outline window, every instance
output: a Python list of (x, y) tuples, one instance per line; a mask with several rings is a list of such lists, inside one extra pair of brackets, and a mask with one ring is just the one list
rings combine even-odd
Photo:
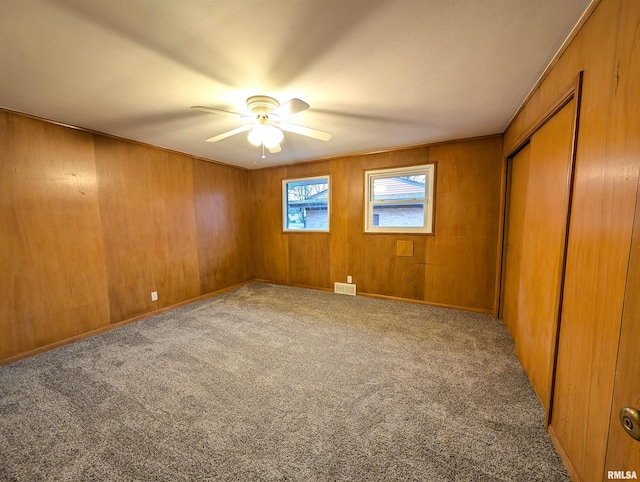
[(329, 231), (329, 175), (311, 178), (283, 180), (283, 231)]
[(434, 164), (420, 166), (370, 171), (365, 171), (365, 232), (401, 232), (432, 233), (433, 202)]

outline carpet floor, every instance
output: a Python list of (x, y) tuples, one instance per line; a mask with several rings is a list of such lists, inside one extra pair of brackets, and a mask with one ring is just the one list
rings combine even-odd
[(0, 367), (0, 481), (100, 481), (274, 480), (309, 481), (348, 480), (485, 481), (566, 481), (570, 480), (543, 427), (543, 411), (513, 351), (511, 338), (502, 323), (490, 316), (421, 305), (259, 283), (254, 283), (34, 357)]

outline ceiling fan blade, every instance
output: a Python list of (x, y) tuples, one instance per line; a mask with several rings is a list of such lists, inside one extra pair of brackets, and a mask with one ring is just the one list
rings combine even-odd
[(296, 98), (294, 98), (274, 109), (269, 113), (281, 117), (286, 117), (308, 109), (310, 106), (305, 102)]
[(281, 148), (280, 144), (277, 144), (276, 146), (269, 148), (268, 149), (271, 154), (275, 154), (276, 153), (281, 152), (282, 149)]
[(281, 122), (278, 125), (282, 130), (313, 138), (319, 140), (324, 141), (328, 141), (332, 138), (332, 134), (322, 131), (298, 125)]
[(205, 112), (225, 115), (229, 116), (240, 117), (251, 117), (246, 114), (229, 111), (213, 108), (202, 106), (193, 106), (190, 108), (197, 110)]
[(249, 130), (254, 126), (250, 124), (251, 125), (246, 125), (223, 133), (212, 137), (206, 140), (205, 142), (217, 142), (224, 139)]

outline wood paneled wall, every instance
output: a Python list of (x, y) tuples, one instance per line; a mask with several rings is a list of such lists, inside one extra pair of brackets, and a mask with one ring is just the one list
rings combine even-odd
[(561, 318), (557, 373), (550, 429), (577, 481), (603, 481), (613, 385), (616, 362), (640, 164), (637, 140), (640, 136), (637, 108), (640, 97), (639, 59), (640, 45), (640, 2), (633, 0), (602, 0), (508, 128), (504, 136), (504, 153), (509, 152), (517, 141), (549, 108), (580, 71), (584, 71), (581, 112), (579, 124), (573, 199), (570, 223), (564, 296)]
[(436, 236), (428, 238), (426, 263), (425, 300), (441, 304), (479, 309), (493, 312), (496, 271), (496, 255), (498, 247), (498, 232), (500, 205), (500, 193), (502, 178), (500, 149), (502, 145), (502, 137), (494, 137), (482, 140), (443, 144), (431, 147), (431, 159), (438, 163), (436, 195)]
[(109, 324), (109, 313), (102, 233), (92, 135), (0, 111), (0, 260), (0, 359), (102, 327)]
[[(345, 282), (349, 274), (361, 293), (389, 296), (489, 312), (493, 311), (502, 163), (502, 136), (484, 138), (366, 155), (350, 156), (283, 167), (251, 171), (252, 196), (253, 244), (256, 278), (277, 282), (331, 289), (335, 281)], [(364, 170), (416, 165), (436, 162), (435, 230), (433, 235), (364, 234)], [(330, 233), (282, 233), (281, 184), (282, 179), (314, 176), (330, 174), (331, 204)], [(411, 257), (396, 256), (397, 240), (413, 241), (415, 254)]]
[(253, 278), (253, 269), (251, 245), (251, 232), (250, 177), (248, 172), (233, 167), (213, 164), (202, 160), (194, 160), (194, 196), (198, 241), (198, 252), (200, 283), (200, 293), (209, 293)]
[[(191, 158), (141, 145), (96, 136), (95, 143), (96, 170), (98, 181), (111, 318), (111, 322), (117, 322), (198, 296), (200, 292), (198, 257), (193, 188), (193, 167)], [(151, 291), (158, 291), (158, 301), (151, 301)]]
[[(0, 251), (2, 258), (0, 280), (0, 362), (75, 337), (227, 287), (252, 279), (253, 271), (250, 244), (250, 178), (247, 170), (207, 162), (161, 149), (68, 128), (0, 110)], [(151, 291), (158, 291), (158, 301), (151, 301)]]

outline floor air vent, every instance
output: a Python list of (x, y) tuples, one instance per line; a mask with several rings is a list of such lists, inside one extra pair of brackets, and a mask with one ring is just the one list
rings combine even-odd
[(355, 296), (356, 294), (356, 285), (354, 284), (335, 282), (334, 285), (334, 292), (337, 293), (350, 295)]

